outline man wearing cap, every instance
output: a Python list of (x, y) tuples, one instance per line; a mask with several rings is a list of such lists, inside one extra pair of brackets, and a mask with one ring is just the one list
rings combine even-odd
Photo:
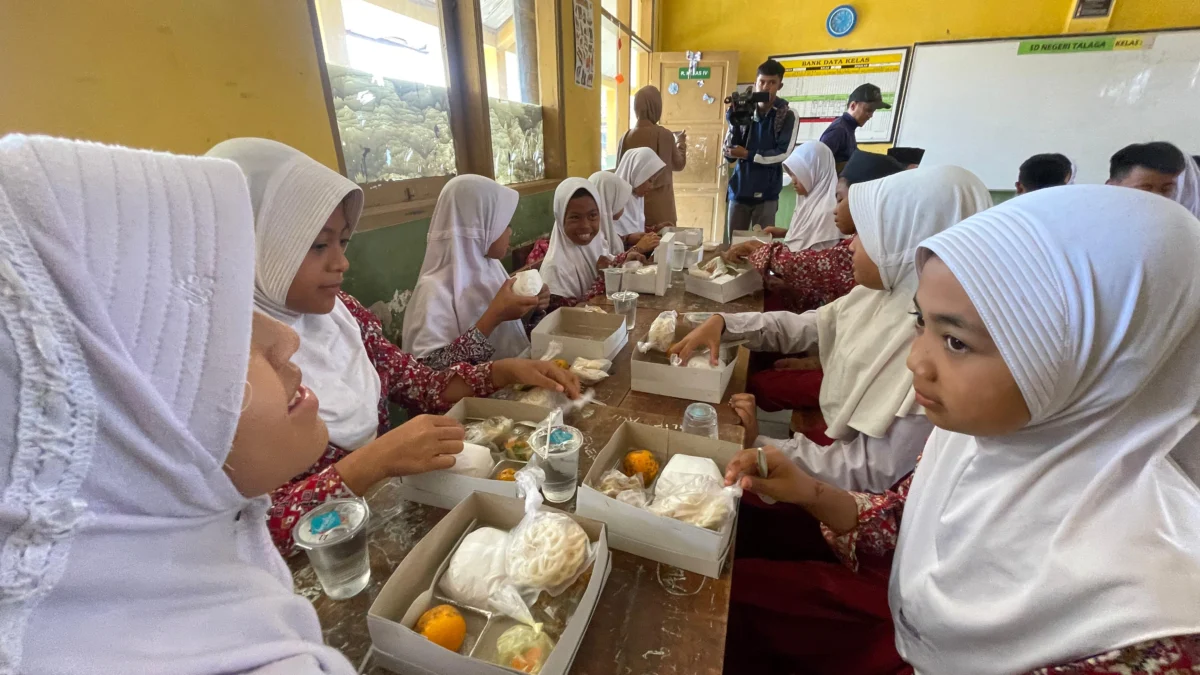
[(866, 124), (878, 109), (890, 109), (891, 105), (884, 102), (879, 87), (868, 82), (855, 88), (848, 98), (847, 109), (840, 118), (831, 123), (819, 140), (826, 144), (832, 151), (839, 170), (857, 148), (855, 134), (858, 128)]

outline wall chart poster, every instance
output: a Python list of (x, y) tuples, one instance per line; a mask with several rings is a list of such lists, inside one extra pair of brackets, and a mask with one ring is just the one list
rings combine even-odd
[(784, 66), (785, 74), (780, 94), (797, 114), (800, 125), (797, 141), (818, 140), (825, 129), (845, 111), (849, 94), (861, 84), (870, 83), (879, 87), (884, 101), (893, 106), (891, 110), (877, 110), (871, 121), (856, 132), (857, 143), (888, 143), (894, 140), (902, 97), (903, 82), (909, 54), (909, 48), (835, 52), (771, 56)]
[(591, 0), (574, 0), (573, 6), (575, 45), (575, 84), (592, 90), (595, 70), (594, 27), (593, 5)]

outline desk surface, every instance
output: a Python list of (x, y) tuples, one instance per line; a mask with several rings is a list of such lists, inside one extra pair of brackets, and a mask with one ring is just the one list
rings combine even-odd
[[(722, 670), (731, 580), (731, 564), (727, 564), (720, 578), (711, 579), (619, 551), (613, 551), (613, 568), (571, 670), (576, 675), (648, 675), (667, 672), (719, 675)], [(305, 556), (293, 556), (289, 562), (298, 592), (311, 600), (317, 610), (327, 644), (341, 650), (356, 665), (363, 662), (371, 646), (366, 624), (366, 612), (393, 571), (407, 553), (448, 511), (401, 500), (392, 482), (380, 485), (366, 497), (372, 508), (370, 547), (372, 578), (367, 589), (350, 600), (334, 601), (325, 596)], [(636, 342), (646, 336), (650, 323), (665, 307), (690, 312), (731, 311), (762, 311), (762, 292), (723, 305), (680, 291), (661, 296), (642, 296), (629, 343), (616, 358), (612, 375), (594, 388), (598, 402), (568, 416), (566, 422), (587, 434), (592, 441), (580, 458), (580, 479), (589, 469), (597, 454), (625, 420), (677, 427), (689, 401), (630, 391), (629, 360)], [(722, 439), (741, 443), (742, 430), (729, 406), (717, 405)], [(744, 390), (747, 354), (743, 347), (726, 395)], [(366, 662), (364, 672), (383, 675), (387, 672)]]

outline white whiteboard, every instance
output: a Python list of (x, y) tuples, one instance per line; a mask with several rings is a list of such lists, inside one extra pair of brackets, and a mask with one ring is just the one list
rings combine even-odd
[(1013, 190), (1020, 164), (1032, 154), (1062, 152), (1077, 165), (1077, 182), (1101, 183), (1107, 180), (1109, 157), (1126, 144), (1156, 140), (1171, 141), (1188, 154), (1200, 154), (1200, 30), (1140, 34), (1149, 45), (1142, 50), (1018, 55), (1019, 39), (978, 42), (916, 45), (906, 86), (904, 105), (896, 145), (927, 148), (923, 164), (957, 164), (977, 173), (991, 190)]

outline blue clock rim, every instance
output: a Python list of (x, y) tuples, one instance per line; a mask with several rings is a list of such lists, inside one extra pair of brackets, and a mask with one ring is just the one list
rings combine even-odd
[[(857, 21), (857, 13), (853, 6), (847, 4), (836, 6), (827, 17), (826, 25), (827, 31), (832, 37), (843, 37), (851, 32), (855, 28)], [(848, 27), (842, 31), (835, 30), (833, 24), (834, 18), (847, 13), (849, 14), (850, 20)]]

